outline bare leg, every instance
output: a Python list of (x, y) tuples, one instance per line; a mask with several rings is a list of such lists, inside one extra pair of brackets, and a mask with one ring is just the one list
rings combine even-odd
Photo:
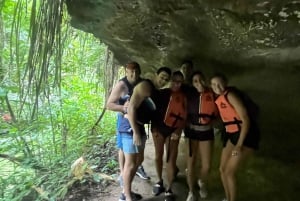
[(231, 156), (234, 145), (230, 142), (228, 141), (225, 148), (224, 147), (221, 156), (221, 163), (220, 167), (221, 177), (226, 196), (227, 200), (230, 201), (235, 201), (236, 199), (236, 180), (235, 175), (242, 160), (243, 160), (248, 156), (253, 153), (253, 149), (245, 147), (242, 147), (242, 151), (235, 156)]
[(187, 166), (187, 181), (189, 188), (189, 192), (194, 192), (195, 178), (195, 173), (196, 159), (198, 147), (198, 142), (195, 140), (193, 140), (189, 139), (189, 142), (187, 144), (187, 150), (188, 150), (190, 149), (190, 145), (191, 146), (191, 150), (192, 154), (191, 157), (189, 152), (190, 151), (188, 151), (188, 155)]
[(230, 200), (229, 193), (228, 184), (227, 186), (227, 181), (225, 173), (227, 162), (231, 156), (232, 148), (233, 150), (233, 145), (228, 141), (226, 145), (227, 146), (223, 148), (221, 155), (220, 162), (220, 166), (219, 168), (222, 182), (225, 193), (225, 195), (228, 201)]
[(120, 174), (122, 177), (123, 171), (125, 158), (124, 153), (121, 148), (120, 150), (119, 148), (118, 154), (118, 158), (120, 171)]
[(236, 186), (236, 178), (235, 176), (239, 166), (242, 160), (243, 160), (248, 156), (253, 153), (253, 149), (247, 148), (248, 147), (243, 147), (241, 152), (236, 156), (232, 156), (230, 157), (226, 166), (225, 174), (229, 196), (230, 200), (229, 198), (228, 201), (235, 201), (236, 199), (236, 191), (237, 193)]
[(167, 149), (169, 149), (169, 159), (167, 163), (167, 173), (168, 185), (168, 189), (171, 189), (175, 174), (176, 168), (176, 163), (178, 152), (178, 146), (180, 138), (176, 140), (171, 140), (169, 141), (170, 136), (166, 138), (167, 145)]
[(201, 165), (200, 178), (205, 184), (207, 181), (209, 172), (211, 164), (212, 146), (212, 141), (199, 141), (199, 149), (201, 160)]
[(139, 154), (131, 154), (125, 153), (125, 160), (123, 172), (124, 188), (124, 192), (126, 196), (126, 201), (132, 201), (131, 192), (131, 184), (137, 168), (137, 155)]
[(156, 169), (158, 180), (158, 181), (162, 181), (162, 175), (163, 163), (164, 145), (165, 140), (163, 136), (157, 132), (153, 132), (152, 134), (155, 148), (155, 163)]

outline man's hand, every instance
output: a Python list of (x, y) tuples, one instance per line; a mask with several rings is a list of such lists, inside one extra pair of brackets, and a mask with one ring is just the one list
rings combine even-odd
[(173, 133), (171, 135), (171, 140), (179, 140), (180, 136), (179, 134)]
[(127, 114), (128, 111), (129, 101), (126, 101), (123, 106), (123, 113), (126, 114)]
[(137, 146), (138, 146), (142, 145), (141, 138), (140, 134), (135, 134), (134, 132), (133, 137), (133, 144)]

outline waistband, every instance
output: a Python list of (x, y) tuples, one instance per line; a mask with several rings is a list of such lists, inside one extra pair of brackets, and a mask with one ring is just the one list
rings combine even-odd
[(212, 127), (209, 123), (209, 125), (195, 125), (191, 124), (187, 127), (191, 129), (191, 130), (200, 131), (207, 131), (212, 129)]
[(140, 121), (136, 120), (136, 123), (140, 126), (144, 126), (145, 123), (144, 123)]

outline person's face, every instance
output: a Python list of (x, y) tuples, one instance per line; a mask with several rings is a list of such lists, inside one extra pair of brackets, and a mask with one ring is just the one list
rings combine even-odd
[(137, 81), (140, 75), (140, 71), (136, 68), (127, 68), (125, 69), (126, 73), (127, 80), (131, 83), (133, 83)]
[(157, 87), (160, 88), (164, 87), (166, 85), (170, 78), (169, 74), (163, 71), (158, 74), (157, 75), (156, 82), (157, 80)]
[(200, 92), (204, 91), (204, 81), (200, 74), (197, 74), (193, 76), (192, 81), (193, 86), (196, 88), (198, 92)]
[(175, 92), (180, 90), (180, 88), (184, 80), (184, 79), (183, 77), (179, 75), (176, 75), (172, 77), (171, 84), (170, 86), (171, 90)]
[(226, 85), (223, 79), (219, 77), (215, 77), (211, 79), (211, 87), (214, 92), (215, 93), (219, 95), (223, 94), (225, 90), (226, 86)]
[(191, 66), (187, 64), (183, 64), (181, 67), (181, 71), (183, 74), (185, 78), (185, 79), (189, 79), (190, 74), (191, 76), (192, 71), (192, 67)]

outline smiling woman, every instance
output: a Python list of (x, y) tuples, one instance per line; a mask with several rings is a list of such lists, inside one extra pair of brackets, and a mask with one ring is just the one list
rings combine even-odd
[(226, 131), (223, 138), (223, 147), (220, 162), (220, 167), (221, 177), (226, 197), (226, 200), (231, 201), (237, 200), (237, 188), (235, 180), (236, 180), (236, 173), (241, 162), (248, 158), (254, 151), (258, 149), (259, 137), (259, 130), (255, 120), (250, 118), (247, 106), (238, 93), (237, 93), (228, 86), (227, 78), (222, 74), (215, 74), (211, 79), (212, 90), (217, 94), (217, 98), (215, 102), (218, 108), (220, 115), (225, 127)]

